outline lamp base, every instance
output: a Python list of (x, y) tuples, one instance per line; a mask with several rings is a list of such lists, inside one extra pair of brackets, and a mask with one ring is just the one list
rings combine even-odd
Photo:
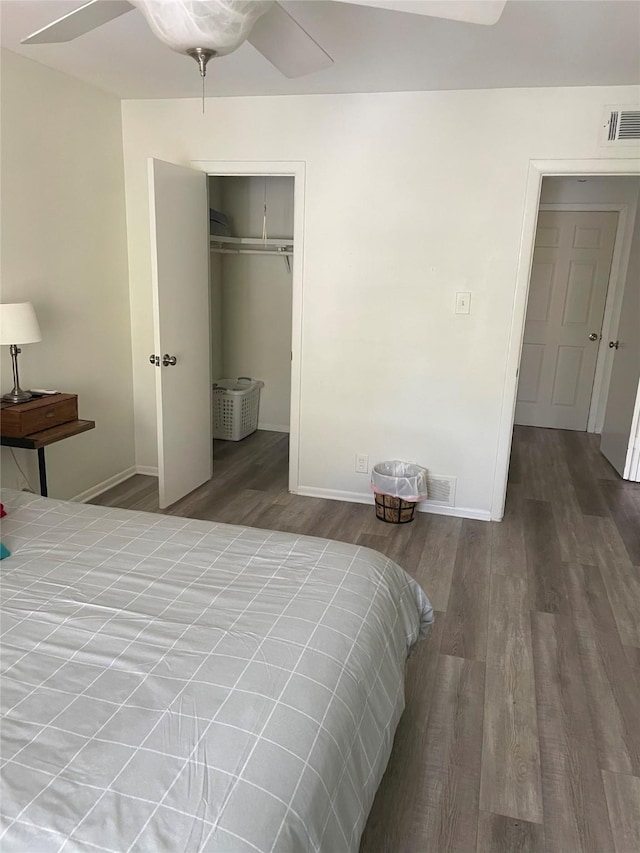
[(29, 391), (25, 391), (20, 388), (18, 366), (18, 355), (22, 350), (15, 344), (10, 344), (10, 351), (12, 362), (13, 379), (14, 385), (12, 391), (2, 396), (2, 400), (16, 404), (25, 402), (31, 399), (32, 395)]
[(2, 400), (6, 402), (10, 402), (16, 404), (25, 402), (32, 399), (32, 394), (28, 391), (24, 391), (19, 388), (14, 388), (13, 391), (2, 396)]

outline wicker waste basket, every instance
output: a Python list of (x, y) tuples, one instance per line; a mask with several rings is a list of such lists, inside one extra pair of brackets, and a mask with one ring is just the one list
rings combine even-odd
[(406, 501), (400, 498), (384, 494), (379, 494), (375, 493), (375, 505), (377, 518), (389, 523), (407, 523), (413, 520), (415, 511), (416, 502)]
[(371, 485), (375, 495), (375, 506), (377, 518), (388, 523), (402, 524), (410, 522), (414, 519), (416, 503), (428, 497), (427, 484), (427, 470), (412, 463), (405, 463), (396, 460), (380, 463), (373, 467)]

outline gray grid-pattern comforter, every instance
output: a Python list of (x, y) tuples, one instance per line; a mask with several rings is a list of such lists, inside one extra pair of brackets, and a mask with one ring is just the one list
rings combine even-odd
[(2, 538), (13, 554), (1, 563), (3, 675), (2, 679), (2, 853), (64, 851), (231, 852), (355, 851), (391, 748), (394, 732), (404, 705), (403, 674), (406, 655), (433, 619), (426, 594), (394, 562), (371, 550), (327, 540), (256, 529), (58, 501), (6, 490)]

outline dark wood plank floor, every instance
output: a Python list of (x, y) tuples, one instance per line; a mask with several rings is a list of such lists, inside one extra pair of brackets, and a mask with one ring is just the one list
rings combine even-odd
[[(516, 426), (505, 520), (500, 525), (421, 513), (410, 525), (396, 526), (377, 521), (372, 507), (290, 495), (287, 491), (287, 435), (259, 432), (239, 443), (215, 442), (215, 479), (169, 509), (174, 514), (316, 535), (367, 545), (388, 554), (418, 580), (430, 596), (437, 614), (434, 629), (407, 663), (407, 707), (399, 725), (390, 762), (378, 792), (362, 839), (361, 853), (639, 853), (640, 842), (640, 485), (623, 482), (599, 453), (597, 435)], [(154, 478), (136, 476), (93, 502), (158, 512), (157, 484)]]

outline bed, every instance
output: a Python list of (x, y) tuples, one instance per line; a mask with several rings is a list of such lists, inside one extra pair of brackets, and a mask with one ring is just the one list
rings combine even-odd
[(326, 539), (61, 501), (3, 489), (2, 541), (13, 554), (0, 563), (2, 587), (2, 848), (3, 853), (73, 851), (262, 853), (355, 852), (391, 749), (395, 729), (404, 706), (404, 665), (412, 648), (427, 632), (434, 616), (426, 594), (399, 566), (375, 551)]

